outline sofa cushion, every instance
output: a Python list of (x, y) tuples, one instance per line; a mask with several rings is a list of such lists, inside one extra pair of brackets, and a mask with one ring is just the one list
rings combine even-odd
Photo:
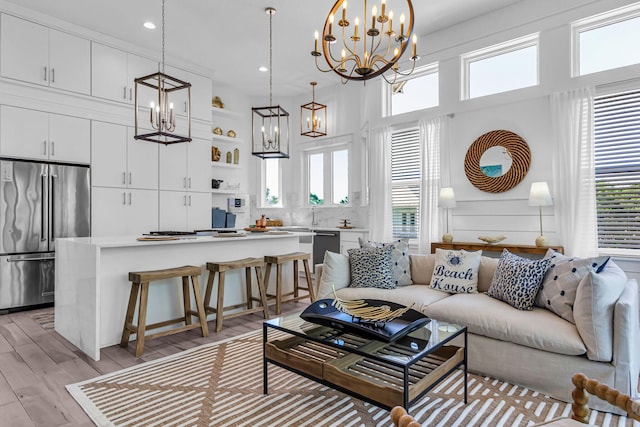
[(396, 286), (404, 286), (412, 284), (409, 254), (409, 238), (399, 239), (393, 242), (385, 243), (372, 242), (358, 237), (360, 248), (370, 248), (392, 246), (393, 250), (391, 253), (392, 273), (396, 283)]
[(535, 307), (530, 311), (518, 310), (503, 302), (490, 297), (486, 294), (457, 294), (433, 303), (425, 308), (424, 313), (435, 319), (467, 326), (470, 333), (482, 335), (488, 337), (550, 352), (568, 355), (583, 355), (587, 350), (575, 325), (544, 309)]
[(552, 260), (546, 273), (536, 299), (535, 305), (549, 310), (574, 324), (573, 308), (576, 295), (576, 291), (581, 279), (584, 277), (592, 270), (599, 272), (604, 268), (609, 258), (605, 256), (592, 258), (571, 258), (555, 251), (550, 248), (544, 258)]
[(423, 285), (415, 285), (415, 284), (391, 289), (367, 288), (355, 288), (349, 287), (341, 289), (335, 293), (342, 299), (350, 300), (361, 299), (375, 299), (392, 302), (406, 306), (410, 306), (414, 309), (424, 313), (426, 307), (435, 302), (451, 296), (448, 293), (435, 290)]
[(520, 310), (531, 310), (540, 287), (543, 278), (550, 263), (550, 259), (534, 260), (526, 259), (513, 254), (504, 249), (499, 261), (490, 287), (486, 294), (492, 297), (505, 302)]
[(394, 248), (391, 245), (383, 248), (375, 248), (353, 249), (348, 250), (350, 266), (351, 282), (350, 287), (372, 287), (390, 289), (394, 289), (396, 285), (393, 277), (391, 265), (391, 254)]
[(625, 287), (627, 280), (626, 274), (613, 261), (609, 261), (602, 272), (598, 273), (591, 271), (580, 281), (577, 290), (573, 313), (578, 331), (584, 341), (587, 348), (587, 356), (590, 360), (611, 362), (613, 354), (613, 325), (614, 307)]
[(333, 298), (333, 288), (337, 290), (349, 286), (350, 282), (350, 272), (349, 257), (343, 254), (326, 251), (324, 257), (322, 273), (318, 287), (317, 298)]
[(430, 284), (431, 288), (451, 293), (477, 293), (478, 272), (482, 251), (471, 252), (464, 250), (444, 250), (437, 247), (436, 252), (435, 264)]
[(435, 263), (435, 254), (409, 254), (410, 261), (410, 265), (412, 280), (414, 284), (423, 284), (427, 285), (430, 283)]
[(490, 287), (496, 269), (500, 258), (493, 258), (482, 255), (478, 272), (478, 292), (487, 292)]

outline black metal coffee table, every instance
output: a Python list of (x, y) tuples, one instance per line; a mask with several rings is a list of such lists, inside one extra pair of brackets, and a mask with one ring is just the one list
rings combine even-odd
[[(467, 327), (441, 322), (433, 319), (425, 326), (392, 343), (380, 341), (327, 326), (323, 326), (303, 321), (296, 313), (267, 321), (263, 325), (263, 392), (268, 395), (268, 363), (275, 365), (384, 408), (389, 409), (398, 405), (408, 409), (411, 405), (457, 369), (462, 368), (464, 372), (464, 402), (467, 403)], [(451, 341), (463, 335), (463, 346), (452, 345)]]

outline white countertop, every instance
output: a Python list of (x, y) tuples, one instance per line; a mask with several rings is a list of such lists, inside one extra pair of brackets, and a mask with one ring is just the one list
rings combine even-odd
[(199, 236), (174, 240), (138, 241), (137, 238), (142, 236), (90, 237), (55, 239), (58, 240), (64, 240), (86, 245), (104, 248), (131, 247), (144, 247), (162, 245), (218, 243), (254, 240), (277, 239), (304, 236), (313, 236), (314, 232), (290, 232), (286, 234), (263, 232), (257, 233), (248, 232), (240, 237)]

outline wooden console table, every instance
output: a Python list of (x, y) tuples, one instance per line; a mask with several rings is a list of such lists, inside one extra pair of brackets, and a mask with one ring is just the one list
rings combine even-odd
[(539, 247), (531, 245), (494, 244), (465, 242), (456, 242), (448, 243), (436, 242), (431, 244), (431, 253), (435, 253), (436, 248), (448, 250), (459, 250), (463, 249), (469, 251), (474, 251), (481, 250), (484, 252), (496, 252), (501, 253), (504, 248), (515, 254), (525, 254), (544, 255), (550, 247), (551, 249), (564, 254), (564, 250), (563, 246), (557, 246)]

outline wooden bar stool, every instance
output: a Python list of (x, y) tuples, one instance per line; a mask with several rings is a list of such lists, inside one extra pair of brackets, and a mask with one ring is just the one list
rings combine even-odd
[[(310, 253), (297, 252), (288, 254), (272, 256), (264, 256), (264, 261), (266, 265), (265, 280), (264, 278), (265, 288), (268, 288), (271, 268), (274, 263), (277, 267), (276, 282), (276, 295), (271, 295), (267, 294), (267, 296), (276, 300), (276, 314), (281, 315), (281, 304), (287, 302), (294, 302), (303, 299), (308, 298), (313, 302), (315, 298), (312, 281), (309, 266)], [(282, 294), (282, 264), (293, 261), (293, 292)], [(298, 273), (298, 261), (303, 261), (304, 268), (307, 282), (307, 287), (303, 287), (299, 286)], [(308, 294), (299, 296), (299, 289), (308, 291)], [(282, 298), (291, 295), (294, 297), (284, 300)]]
[[(207, 314), (216, 313), (216, 333), (221, 331), (224, 318), (231, 318), (246, 314), (262, 311), (265, 319), (269, 319), (268, 308), (266, 298), (266, 294), (261, 271), (264, 261), (260, 258), (244, 258), (246, 259), (224, 262), (217, 262), (207, 263), (206, 267), (209, 273), (205, 295), (205, 310)], [(225, 273), (229, 270), (245, 268), (247, 302), (225, 307), (224, 302)], [(218, 284), (217, 303), (215, 308), (210, 306), (210, 300), (212, 295), (214, 278), (216, 273), (218, 273)], [(251, 270), (252, 266), (255, 270), (259, 293), (259, 298), (254, 297), (252, 293)], [(245, 306), (245, 310), (236, 313), (224, 315), (225, 310), (237, 309)], [(253, 307), (253, 301), (260, 303), (259, 307)]]
[[(180, 267), (160, 270), (133, 272), (129, 272), (129, 280), (132, 284), (126, 316), (120, 346), (127, 347), (131, 333), (136, 334), (136, 357), (141, 356), (144, 350), (144, 341), (201, 327), (203, 337), (208, 336), (208, 326), (200, 289), (198, 277), (201, 273), (201, 268), (194, 266), (185, 266)], [(146, 326), (146, 320), (149, 286), (150, 282), (159, 280), (182, 277), (184, 317), (164, 321)], [(152, 329), (183, 322), (185, 326), (145, 336), (145, 332)], [(197, 311), (191, 310), (189, 287), (189, 277), (191, 280)], [(138, 325), (132, 323), (140, 289), (138, 316)], [(191, 316), (197, 316), (200, 322), (193, 324)]]

